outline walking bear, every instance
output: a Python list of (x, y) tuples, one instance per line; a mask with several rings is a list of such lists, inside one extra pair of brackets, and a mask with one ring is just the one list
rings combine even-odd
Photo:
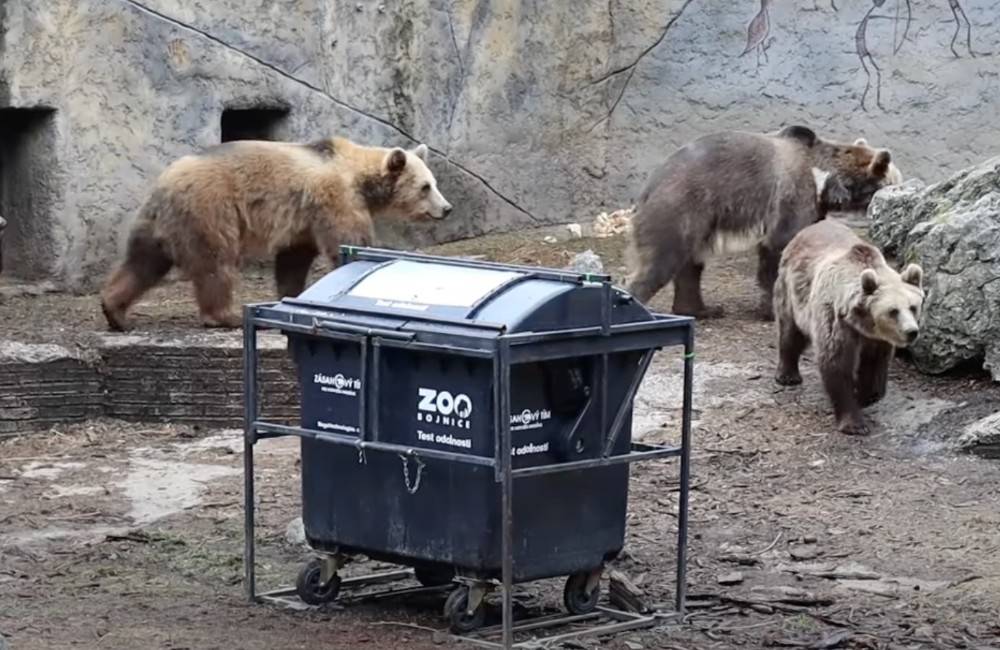
[(438, 189), (434, 175), (426, 165), (427, 147), (422, 144), (411, 150), (363, 146), (341, 137), (311, 143), (239, 141), (224, 144), (175, 160), (159, 177), (130, 232), (124, 261), (109, 275), (100, 297), (110, 330), (127, 330), (126, 310), (177, 265), (192, 282), (204, 327), (238, 327), (242, 320), (231, 304), (243, 259), (273, 257), (278, 297), (301, 293), (313, 261), (320, 252), (336, 263), (340, 245), (370, 245), (374, 240), (373, 219), (402, 218), (444, 218), (453, 208)]
[(876, 403), (885, 395), (889, 366), (896, 348), (904, 348), (916, 341), (924, 295), (922, 287), (923, 271), (919, 265), (911, 263), (900, 273), (888, 265), (879, 249), (858, 237), (847, 225), (831, 220), (825, 220), (801, 230), (783, 251), (774, 288), (774, 307), (779, 338), (779, 360), (775, 381), (783, 385), (796, 385), (802, 382), (798, 364), (802, 352), (811, 342), (825, 391), (831, 400), (838, 429), (846, 434), (865, 434), (869, 430), (860, 408)]
[(888, 150), (871, 148), (862, 138), (852, 144), (824, 140), (808, 127), (792, 125), (770, 134), (730, 131), (700, 137), (673, 153), (649, 178), (637, 202), (629, 249), (629, 265), (633, 271), (626, 290), (644, 303), (672, 280), (674, 284), (673, 313), (705, 318), (720, 317), (725, 312), (721, 306), (705, 306), (700, 281), (707, 258), (717, 253), (742, 251), (756, 245), (759, 257), (757, 279), (762, 291), (761, 309), (764, 319), (772, 319), (772, 290), (782, 249), (799, 230), (823, 218), (828, 210), (865, 210), (876, 190), (900, 179)]

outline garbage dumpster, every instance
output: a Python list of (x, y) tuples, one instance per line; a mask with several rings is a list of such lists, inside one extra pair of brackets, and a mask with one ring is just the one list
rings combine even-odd
[[(691, 318), (654, 314), (601, 276), (368, 249), (345, 249), (344, 263), (294, 298), (247, 308), (247, 337), (259, 326), (285, 332), (301, 386), (301, 426), (285, 427), (255, 422), (254, 381), (248, 381), (248, 426), (256, 437), (293, 434), (301, 437), (302, 518), (308, 544), (329, 557), (306, 564), (299, 576), (296, 592), (308, 603), (335, 600), (340, 582), (336, 573), (346, 558), (357, 554), (414, 568), (424, 584), (462, 582), (445, 607), (454, 631), (470, 631), (482, 624), (482, 597), (496, 580), (513, 583), (568, 575), (563, 601), (572, 614), (591, 612), (597, 603), (601, 570), (623, 548), (628, 495), (629, 461), (680, 455), (686, 472), (690, 395), (686, 396), (684, 448), (640, 446), (631, 441), (632, 400), (656, 349), (668, 344), (692, 345)], [(686, 517), (686, 475), (682, 498)]]

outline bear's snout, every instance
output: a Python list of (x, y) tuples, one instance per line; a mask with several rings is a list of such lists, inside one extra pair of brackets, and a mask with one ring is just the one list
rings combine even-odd
[(453, 208), (452, 204), (446, 202), (443, 206), (440, 207), (436, 214), (430, 215), (436, 219), (443, 219), (447, 217), (451, 212)]
[(904, 333), (908, 344), (912, 344), (918, 338), (919, 334), (919, 329), (915, 328), (905, 331)]

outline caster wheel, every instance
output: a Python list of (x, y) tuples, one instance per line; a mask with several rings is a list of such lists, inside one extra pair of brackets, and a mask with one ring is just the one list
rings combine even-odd
[(415, 578), (423, 587), (436, 587), (445, 585), (452, 582), (455, 573), (452, 570), (444, 568), (431, 568), (422, 567), (414, 569)]
[(564, 591), (564, 603), (570, 614), (579, 615), (591, 613), (596, 609), (601, 593), (600, 583), (590, 594), (586, 592), (588, 573), (579, 573), (569, 577), (566, 583)]
[(485, 607), (481, 604), (470, 616), (467, 611), (469, 592), (467, 587), (461, 586), (450, 594), (445, 603), (444, 610), (445, 616), (449, 622), (451, 632), (458, 634), (463, 634), (471, 632), (482, 626), (485, 621)]
[(322, 560), (314, 559), (305, 565), (299, 574), (296, 583), (296, 593), (302, 601), (310, 605), (319, 605), (333, 601), (338, 597), (341, 584), (341, 577), (335, 574), (325, 586), (320, 583), (322, 572)]

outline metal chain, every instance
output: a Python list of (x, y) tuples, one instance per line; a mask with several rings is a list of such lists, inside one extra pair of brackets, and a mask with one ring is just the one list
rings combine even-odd
[(367, 464), (366, 454), (364, 448), (360, 439), (356, 443), (358, 451), (358, 464)]
[(402, 454), (399, 454), (403, 464), (403, 472), (405, 485), (407, 490), (411, 495), (416, 493), (419, 488), (422, 474), (422, 470), (425, 466), (420, 457), (410, 452), (417, 464), (417, 472), (416, 479), (412, 487), (410, 485), (410, 481), (408, 467), (408, 457)]

